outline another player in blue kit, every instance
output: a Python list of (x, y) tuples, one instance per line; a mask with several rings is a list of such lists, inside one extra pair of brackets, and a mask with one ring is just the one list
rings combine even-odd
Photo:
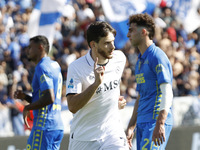
[(33, 127), (30, 135), (28, 140), (26, 149), (29, 150), (41, 149), (42, 150), (59, 150), (61, 141), (63, 137), (64, 128), (61, 117), (61, 102), (62, 80), (61, 69), (58, 63), (50, 59), (47, 55), (49, 51), (49, 43), (46, 37), (42, 36), (37, 36), (30, 39), (30, 44), (28, 48), (28, 52), (27, 54), (28, 58), (32, 60), (36, 64), (34, 76), (32, 82), (32, 97), (28, 96), (24, 92), (17, 90), (14, 95), (16, 98), (25, 100), (31, 104), (25, 106), (23, 111), (23, 115), (25, 123), (28, 127), (27, 118), (29, 114), (29, 110), (33, 110), (34, 118)]
[(173, 122), (171, 108), (173, 96), (172, 87), (172, 80), (173, 78), (172, 67), (169, 60), (164, 52), (158, 47), (153, 43), (153, 38), (155, 30), (155, 25), (153, 19), (149, 15), (145, 14), (136, 14), (129, 17), (129, 31), (127, 35), (132, 45), (138, 48), (140, 52), (136, 66), (135, 73), (136, 80), (137, 84), (137, 90), (139, 94), (135, 104), (132, 116), (127, 129), (127, 137), (130, 148), (132, 145), (133, 132), (136, 127), (137, 131), (136, 136), (137, 142), (137, 149), (140, 150), (146, 149), (147, 150), (164, 150), (168, 141), (172, 127)]

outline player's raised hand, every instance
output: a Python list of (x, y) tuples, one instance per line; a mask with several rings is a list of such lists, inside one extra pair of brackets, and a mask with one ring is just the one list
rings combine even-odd
[(94, 71), (95, 77), (95, 81), (97, 84), (101, 84), (103, 80), (105, 68), (102, 66), (97, 67), (98, 59), (98, 57), (97, 57), (94, 64)]

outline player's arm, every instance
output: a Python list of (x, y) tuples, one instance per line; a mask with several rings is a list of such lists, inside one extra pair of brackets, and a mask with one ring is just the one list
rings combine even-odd
[(16, 92), (15, 90), (14, 97), (14, 98), (24, 100), (28, 102), (29, 103), (33, 102), (32, 101), (32, 97), (26, 94), (21, 90), (17, 90)]
[(91, 98), (95, 92), (98, 87), (98, 84), (95, 84), (95, 83), (91, 85), (84, 91), (82, 93), (73, 95), (74, 94), (69, 94), (67, 95), (67, 99), (69, 110), (73, 113), (75, 113), (83, 107)]
[(54, 90), (52, 89), (48, 89), (43, 91), (42, 92), (42, 96), (36, 101), (26, 106), (25, 107), (26, 110), (33, 110), (40, 109), (48, 105), (53, 103), (55, 99), (55, 97)]
[(36, 101), (30, 104), (25, 106), (23, 112), (23, 117), (24, 121), (28, 128), (29, 128), (29, 125), (27, 121), (27, 117), (31, 116), (30, 115), (30, 112), (28, 111), (33, 110), (40, 109), (48, 105), (53, 103), (55, 99), (54, 90), (52, 89), (48, 89), (43, 91), (42, 92), (42, 96)]
[(97, 58), (94, 65), (94, 68), (95, 80), (93, 84), (92, 84), (85, 90), (79, 94), (74, 94), (76, 95), (70, 94), (68, 94), (67, 97), (68, 106), (69, 110), (73, 113), (75, 113), (83, 107), (91, 98), (94, 94), (99, 85), (102, 83), (104, 72), (104, 68), (101, 66), (97, 68), (97, 64), (98, 60)]
[(164, 83), (160, 85), (160, 88), (162, 93), (162, 97), (160, 106), (160, 110), (158, 118), (156, 122), (156, 125), (153, 133), (152, 140), (153, 142), (154, 140), (155, 145), (159, 145), (163, 143), (165, 140), (165, 127), (164, 125), (169, 111), (172, 104), (173, 94), (172, 90), (172, 86), (168, 83)]
[(134, 131), (136, 127), (137, 115), (138, 106), (140, 97), (140, 95), (138, 95), (138, 96), (135, 103), (132, 115), (127, 128), (126, 133), (128, 142), (130, 149), (132, 146), (132, 140), (134, 135)]

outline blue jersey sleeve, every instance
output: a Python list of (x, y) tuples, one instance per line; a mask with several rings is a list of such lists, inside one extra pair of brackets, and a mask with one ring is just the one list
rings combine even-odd
[(171, 85), (172, 81), (172, 69), (171, 64), (168, 58), (165, 53), (161, 50), (157, 50), (156, 53), (153, 54), (151, 58), (150, 56), (150, 67), (156, 75), (157, 77), (158, 83), (159, 85), (163, 83), (170, 83)]
[(36, 72), (39, 79), (39, 84), (41, 92), (42, 91), (49, 89), (53, 89), (54, 87), (52, 75), (47, 71), (49, 70), (46, 70), (41, 67), (38, 67)]

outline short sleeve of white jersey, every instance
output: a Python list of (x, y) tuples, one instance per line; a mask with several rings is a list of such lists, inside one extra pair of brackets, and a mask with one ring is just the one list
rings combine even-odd
[(66, 95), (68, 95), (70, 93), (76, 93), (74, 94), (78, 93), (81, 93), (82, 89), (82, 85), (81, 80), (78, 74), (77, 73), (77, 68), (72, 64), (70, 64), (68, 68), (67, 78), (66, 85)]
[[(123, 64), (122, 67), (123, 65), (123, 69), (124, 69), (126, 62), (126, 57), (124, 53), (120, 50), (115, 50), (117, 54), (117, 58), (118, 62), (120, 59), (122, 64), (123, 63)], [(122, 71), (122, 73), (123, 73), (123, 72)]]

